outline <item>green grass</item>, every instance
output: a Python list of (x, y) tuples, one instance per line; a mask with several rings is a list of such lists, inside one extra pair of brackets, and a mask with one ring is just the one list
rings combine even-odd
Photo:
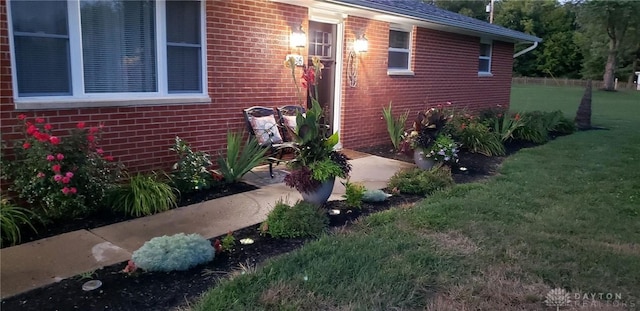
[[(238, 276), (211, 290), (193, 310), (385, 310), (394, 309), (459, 310), (548, 310), (543, 301), (550, 288), (561, 287), (573, 292), (590, 293), (620, 293), (625, 301), (637, 304), (640, 294), (640, 183), (638, 176), (640, 165), (640, 92), (612, 93), (594, 91), (592, 124), (609, 129), (582, 132), (559, 138), (544, 145), (519, 151), (504, 162), (499, 175), (485, 182), (461, 185), (438, 192), (411, 208), (400, 208), (372, 215), (348, 230), (324, 237), (290, 254), (271, 260), (254, 273)], [(583, 89), (530, 86), (514, 86), (512, 94), (512, 111), (541, 110), (562, 110), (568, 116), (574, 116)]]

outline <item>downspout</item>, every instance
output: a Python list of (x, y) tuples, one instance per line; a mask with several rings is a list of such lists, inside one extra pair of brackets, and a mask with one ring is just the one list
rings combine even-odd
[(513, 55), (513, 58), (516, 58), (520, 56), (533, 50), (538, 46), (538, 42), (536, 41), (532, 43), (534, 44), (533, 45)]

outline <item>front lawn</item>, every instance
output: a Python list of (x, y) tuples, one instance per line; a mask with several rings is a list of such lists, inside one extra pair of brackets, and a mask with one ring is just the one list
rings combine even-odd
[[(569, 310), (623, 310), (622, 305), (638, 307), (640, 296), (640, 147), (640, 92), (609, 93), (594, 91), (593, 125), (608, 129), (582, 132), (559, 138), (541, 146), (520, 151), (505, 161), (498, 175), (484, 182), (460, 185), (438, 193), (413, 206), (403, 206), (367, 217), (348, 229), (306, 245), (299, 250), (271, 261), (257, 271), (240, 275), (211, 290), (193, 310), (371, 310), (412, 309), (443, 310), (550, 310), (544, 303), (546, 293), (553, 288), (563, 288), (571, 293)], [(533, 86), (514, 86), (512, 94), (512, 111), (560, 109), (573, 117), (583, 89)]]

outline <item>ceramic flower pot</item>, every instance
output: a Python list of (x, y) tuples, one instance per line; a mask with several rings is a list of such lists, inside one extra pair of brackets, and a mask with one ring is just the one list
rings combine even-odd
[(326, 203), (332, 192), (334, 187), (335, 177), (322, 183), (315, 191), (311, 192), (301, 192), (304, 201), (311, 203), (315, 205), (320, 206)]
[(421, 149), (415, 149), (414, 152), (414, 161), (419, 168), (425, 170), (431, 169), (435, 164), (435, 161), (425, 156), (425, 152)]

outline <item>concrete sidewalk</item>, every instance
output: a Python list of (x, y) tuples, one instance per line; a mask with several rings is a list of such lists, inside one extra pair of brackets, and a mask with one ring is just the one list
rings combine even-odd
[[(179, 208), (158, 214), (89, 230), (80, 230), (0, 250), (0, 298), (6, 298), (21, 293), (83, 273), (130, 259), (131, 253), (153, 237), (181, 233), (198, 233), (207, 238), (211, 238), (262, 222), (278, 199), (288, 197), (291, 203), (301, 198), (297, 191), (286, 186), (281, 181), (285, 174), (280, 166), (275, 168), (276, 179), (269, 178), (267, 167), (259, 167), (245, 177), (245, 181), (257, 185), (259, 189)], [(375, 156), (365, 156), (350, 161), (353, 166), (351, 181), (361, 182), (369, 189), (384, 188), (388, 180), (397, 170), (413, 165)], [(345, 191), (341, 182), (337, 180), (330, 200), (338, 200)]]

